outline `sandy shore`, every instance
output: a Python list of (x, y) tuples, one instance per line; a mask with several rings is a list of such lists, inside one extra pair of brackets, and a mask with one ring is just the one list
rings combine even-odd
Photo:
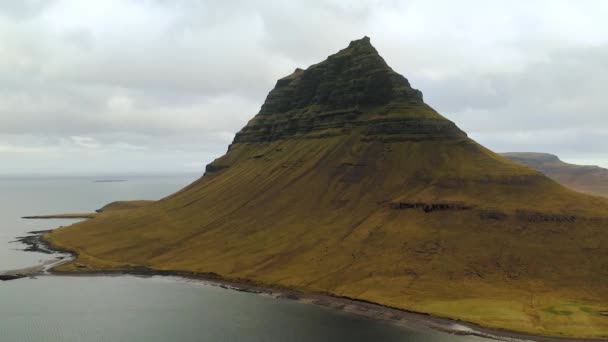
[(26, 277), (50, 275), (55, 276), (118, 276), (127, 275), (145, 277), (162, 276), (179, 278), (188, 281), (197, 281), (212, 286), (218, 286), (226, 289), (257, 294), (263, 294), (285, 299), (293, 300), (303, 303), (321, 306), (368, 318), (390, 322), (397, 325), (408, 327), (428, 328), (452, 334), (474, 336), (504, 341), (572, 342), (577, 341), (591, 342), (604, 341), (608, 339), (578, 339), (540, 336), (517, 332), (483, 327), (472, 323), (439, 317), (428, 314), (409, 311), (397, 308), (390, 307), (352, 298), (334, 296), (326, 293), (304, 293), (286, 288), (259, 285), (247, 280), (232, 281), (224, 279), (215, 273), (200, 273), (156, 270), (143, 267), (134, 268), (130, 270), (112, 271), (59, 272), (53, 268), (71, 261), (77, 256), (73, 252), (55, 250), (42, 239), (43, 234), (51, 231), (37, 231), (17, 240), (30, 246), (25, 250), (34, 251), (51, 251), (60, 255), (57, 259), (48, 261), (36, 266), (0, 273), (0, 281), (3, 274), (5, 276), (20, 275), (14, 279)]

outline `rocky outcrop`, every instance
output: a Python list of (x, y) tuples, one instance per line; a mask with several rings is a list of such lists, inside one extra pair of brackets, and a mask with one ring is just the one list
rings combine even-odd
[(418, 209), (422, 210), (427, 213), (436, 211), (459, 210), (470, 210), (474, 208), (472, 206), (461, 203), (446, 203), (448, 202), (440, 203), (434, 203), (412, 202), (398, 202), (394, 203), (391, 203), (390, 206), (393, 209), (401, 210), (408, 209)]
[(0, 281), (7, 281), (14, 280), (27, 277), (27, 275), (18, 273), (19, 274), (4, 274), (0, 275)]
[(480, 211), (480, 218), (482, 219), (495, 220), (503, 220), (507, 218), (508, 216), (506, 213), (500, 210), (496, 209), (484, 209)]
[(258, 115), (242, 130), (236, 135), (234, 143), (267, 142), (284, 139), (307, 138), (324, 138), (351, 134), (355, 131), (360, 131), (364, 141), (379, 139), (406, 140), (432, 139), (439, 137), (466, 137), (466, 135), (451, 122), (443, 118), (423, 102), (422, 92), (411, 87), (407, 79), (392, 70), (370, 43), (368, 37), (353, 42), (345, 49), (306, 70), (298, 69), (292, 74), (279, 80), (274, 88), (269, 94)]
[(229, 166), (224, 165), (220, 165), (212, 163), (211, 163), (207, 165), (205, 171), (205, 175), (215, 173), (227, 168)]
[(368, 36), (350, 43), (348, 47), (333, 55), (323, 62), (312, 66), (306, 70), (298, 69), (292, 74), (278, 81), (274, 90), (270, 92), (260, 112), (261, 115), (270, 115), (291, 112), (313, 106), (318, 106), (324, 111), (346, 108), (382, 106), (391, 102), (422, 103), (422, 93), (418, 90), (412, 88), (406, 78), (393, 71), (386, 63), (371, 44)]
[(577, 216), (569, 214), (553, 213), (547, 213), (525, 210), (521, 209), (516, 211), (516, 217), (519, 219), (525, 220), (529, 222), (573, 222), (577, 220)]

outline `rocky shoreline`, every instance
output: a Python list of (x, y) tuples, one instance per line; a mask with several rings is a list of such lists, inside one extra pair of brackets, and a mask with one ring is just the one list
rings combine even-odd
[(48, 260), (38, 265), (19, 269), (5, 271), (0, 273), (0, 281), (7, 281), (30, 277), (34, 277), (43, 275), (49, 272), (51, 268), (72, 260), (74, 254), (66, 251), (60, 252), (51, 248), (47, 242), (42, 239), (43, 235), (51, 231), (52, 230), (41, 230), (28, 232), (29, 235), (18, 237), (12, 242), (24, 244), (26, 247), (22, 249), (23, 251), (43, 253), (46, 254), (60, 254), (53, 260)]
[(48, 244), (42, 237), (53, 230), (31, 231), (27, 236), (17, 238), (16, 242), (24, 243), (28, 246), (23, 250), (51, 254), (61, 254), (56, 260), (50, 260), (40, 265), (18, 270), (8, 271), (0, 274), (0, 280), (6, 281), (22, 278), (48, 275), (57, 276), (85, 277), (98, 276), (122, 276), (126, 275), (142, 277), (172, 277), (189, 281), (197, 281), (210, 286), (217, 286), (225, 289), (256, 294), (269, 295), (279, 299), (294, 300), (303, 303), (316, 305), (342, 311), (359, 316), (388, 322), (405, 327), (428, 328), (451, 334), (473, 336), (503, 341), (571, 342), (578, 341), (590, 342), (607, 341), (607, 339), (580, 339), (540, 336), (517, 332), (483, 327), (476, 324), (381, 305), (371, 302), (352, 298), (335, 296), (327, 293), (304, 293), (290, 288), (260, 285), (246, 279), (228, 280), (215, 273), (202, 273), (175, 271), (156, 270), (145, 267), (135, 267), (129, 270), (109, 271), (95, 271), (85, 270), (77, 272), (63, 272), (54, 270), (53, 268), (73, 260), (77, 256), (73, 252), (55, 249)]
[(178, 278), (187, 281), (197, 281), (210, 286), (215, 286), (230, 290), (255, 294), (268, 295), (278, 299), (293, 300), (302, 303), (320, 306), (375, 320), (383, 321), (400, 326), (412, 328), (425, 328), (435, 330), (454, 335), (473, 336), (500, 341), (573, 342), (604, 342), (608, 339), (580, 339), (533, 335), (519, 332), (484, 327), (473, 323), (435, 316), (429, 314), (416, 312), (385, 306), (362, 300), (346, 297), (340, 297), (325, 293), (304, 293), (292, 289), (258, 285), (246, 280), (230, 281), (213, 274), (155, 270), (142, 268), (122, 271), (103, 271), (95, 272), (87, 271), (74, 273), (51, 271), (50, 273), (57, 276), (80, 276), (84, 277), (99, 276), (126, 276), (153, 277), (157, 276)]

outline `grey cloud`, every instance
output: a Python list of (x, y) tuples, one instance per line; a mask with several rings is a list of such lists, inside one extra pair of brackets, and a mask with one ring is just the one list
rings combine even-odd
[(436, 103), (436, 107), (470, 130), (477, 132), (511, 132), (526, 131), (530, 132), (548, 130), (560, 131), (565, 129), (582, 133), (601, 127), (608, 128), (606, 117), (608, 105), (604, 98), (604, 86), (608, 81), (608, 67), (604, 64), (608, 53), (608, 44), (595, 47), (566, 50), (548, 50), (548, 57), (545, 61), (532, 63), (519, 71), (499, 72), (484, 74), (461, 74), (445, 80), (431, 82), (426, 86), (433, 91), (427, 98), (431, 103)]
[(55, 1), (3, 1), (0, 7), (0, 116), (0, 173), (26, 171), (30, 169), (62, 170), (68, 165), (82, 172), (106, 168), (182, 170), (201, 166), (224, 152), (233, 135), (257, 112), (265, 97), (277, 80), (299, 67), (308, 67), (347, 45), (348, 41), (368, 35), (390, 65), (424, 93), (426, 101), (486, 146), (499, 151), (545, 151), (608, 166), (608, 157), (604, 147), (608, 129), (605, 113), (608, 106), (603, 89), (608, 79), (608, 45), (606, 20), (608, 5), (600, 1), (578, 2), (537, 0), (519, 4), (478, 1), (367, 1), (325, 0), (285, 2), (267, 1), (139, 1), (109, 0), (101, 2), (59, 0)]
[(19, 19), (23, 19), (32, 17), (39, 14), (47, 8), (53, 5), (55, 1), (53, 0), (3, 0), (0, 4), (0, 15), (12, 18)]

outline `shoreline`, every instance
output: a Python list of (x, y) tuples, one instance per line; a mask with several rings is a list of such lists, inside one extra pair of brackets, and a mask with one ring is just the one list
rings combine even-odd
[(56, 214), (44, 215), (24, 216), (20, 218), (24, 219), (90, 219), (95, 218), (96, 214), (97, 213), (73, 213), (69, 214)]
[[(279, 299), (287, 299), (306, 304), (311, 304), (332, 309), (367, 318), (386, 322), (405, 327), (414, 327), (430, 329), (454, 335), (474, 336), (484, 338), (503, 341), (511, 341), (515, 340), (545, 342), (606, 342), (608, 339), (578, 338), (559, 337), (536, 335), (526, 333), (495, 328), (484, 327), (474, 323), (396, 308), (358, 299), (333, 295), (329, 293), (307, 293), (285, 287), (261, 285), (247, 279), (229, 280), (215, 273), (203, 273), (180, 271), (157, 270), (144, 267), (135, 267), (129, 270), (103, 271), (89, 271), (65, 272), (53, 270), (58, 266), (73, 261), (78, 255), (71, 251), (54, 248), (46, 241), (42, 237), (53, 230), (44, 230), (28, 232), (28, 236), (18, 238), (16, 242), (21, 242), (29, 246), (23, 250), (53, 254), (61, 254), (61, 258), (54, 261), (50, 260), (40, 265), (12, 271), (1, 273), (0, 276), (12, 276), (7, 272), (19, 272), (19, 277), (13, 279), (42, 276), (84, 277), (133, 276), (146, 278), (153, 277), (171, 277), (191, 281), (201, 282), (206, 285), (219, 287), (230, 290), (255, 294), (269, 295)], [(28, 270), (35, 271), (27, 274)]]
[(75, 254), (67, 251), (61, 252), (55, 249), (51, 248), (49, 244), (42, 240), (43, 235), (51, 231), (51, 230), (29, 231), (26, 236), (18, 237), (9, 243), (20, 243), (26, 246), (22, 251), (29, 252), (34, 252), (58, 256), (54, 259), (46, 260), (39, 264), (18, 269), (0, 271), (0, 281), (9, 281), (28, 277), (33, 278), (47, 274), (50, 274), (51, 269), (55, 267), (71, 261), (75, 256)]
[(415, 327), (429, 329), (455, 335), (472, 336), (501, 341), (569, 342), (606, 342), (608, 339), (580, 338), (559, 337), (536, 335), (521, 332), (485, 327), (469, 322), (386, 306), (368, 301), (347, 297), (337, 296), (326, 293), (306, 293), (287, 288), (258, 285), (246, 280), (240, 281), (227, 280), (212, 274), (173, 271), (151, 270), (93, 271), (73, 272), (67, 272), (55, 271), (51, 269), (46, 275), (64, 277), (107, 277), (130, 276), (146, 278), (161, 277), (175, 278), (185, 281), (193, 281), (234, 291), (263, 295), (269, 295), (279, 299), (286, 299), (305, 304), (311, 304), (352, 314), (358, 316), (389, 323), (404, 327)]

